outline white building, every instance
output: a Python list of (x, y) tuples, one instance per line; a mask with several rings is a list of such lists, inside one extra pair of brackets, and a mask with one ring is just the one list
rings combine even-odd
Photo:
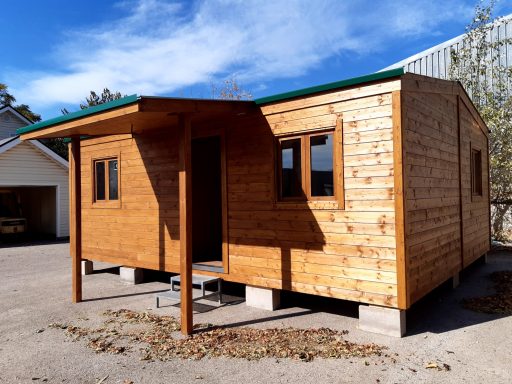
[[(402, 60), (383, 69), (386, 70), (403, 67), (404, 71), (443, 79), (449, 79), (449, 68), (451, 60), (451, 50), (457, 51), (462, 46), (465, 34), (463, 34), (454, 38)], [(512, 13), (496, 22), (489, 37), (493, 41), (502, 41), (505, 39), (512, 39)], [(500, 55), (501, 64), (505, 66), (512, 66), (512, 43), (504, 46)]]
[(0, 107), (0, 192), (13, 192), (18, 199), (22, 217), (27, 219), (27, 231), (35, 234), (58, 238), (69, 237), (69, 201), (68, 178), (68, 162), (36, 140), (21, 142), (16, 133), (16, 129), (33, 123), (10, 106)]

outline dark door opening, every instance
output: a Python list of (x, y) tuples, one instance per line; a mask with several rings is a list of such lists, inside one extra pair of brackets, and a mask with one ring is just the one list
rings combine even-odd
[(198, 269), (218, 271), (222, 269), (222, 211), (221, 156), (221, 141), (219, 136), (192, 139), (192, 260), (194, 269)]

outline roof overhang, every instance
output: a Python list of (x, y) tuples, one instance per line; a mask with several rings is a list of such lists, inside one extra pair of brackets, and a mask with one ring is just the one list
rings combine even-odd
[(99, 136), (135, 133), (136, 134), (159, 129), (170, 129), (178, 125), (179, 115), (186, 114), (192, 115), (192, 122), (196, 123), (233, 118), (237, 116), (245, 115), (258, 109), (252, 101), (235, 101), (149, 97), (132, 95), (118, 100), (45, 121), (26, 127), (21, 128), (17, 131), (22, 140), (49, 138), (63, 138), (83, 136)]
[(192, 124), (210, 121), (221, 122), (225, 119), (260, 111), (262, 105), (286, 101), (292, 99), (373, 82), (386, 81), (401, 76), (405, 73), (401, 67), (393, 70), (362, 76), (258, 99), (253, 101), (219, 100), (151, 97), (133, 95), (52, 119), (43, 121), (17, 130), (23, 140), (46, 138), (65, 138), (81, 136), (100, 136), (122, 134), (137, 134), (151, 130), (160, 129), (168, 129), (178, 125), (179, 115), (186, 114), (192, 114)]

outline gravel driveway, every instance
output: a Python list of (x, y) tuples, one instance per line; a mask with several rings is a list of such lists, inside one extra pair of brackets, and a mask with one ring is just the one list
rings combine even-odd
[[(476, 265), (465, 272), (457, 289), (441, 288), (413, 307), (408, 313), (408, 335), (401, 339), (361, 332), (357, 328), (357, 305), (347, 302), (288, 293), (283, 299), (284, 308), (272, 313), (248, 307), (236, 295), (244, 291), (228, 287), (231, 303), (218, 308), (213, 300), (197, 306), (193, 322), (265, 328), (276, 327), (327, 327), (337, 330), (347, 330), (346, 340), (359, 343), (376, 343), (386, 347), (395, 360), (378, 358), (316, 359), (311, 362), (267, 358), (254, 361), (226, 358), (208, 358), (197, 361), (177, 359), (163, 362), (141, 360), (139, 351), (135, 350), (123, 355), (97, 354), (81, 341), (74, 342), (60, 329), (48, 327), (50, 323), (80, 324), (84, 322), (101, 322), (103, 312), (108, 309), (129, 309), (179, 317), (179, 308), (170, 304), (156, 310), (154, 294), (170, 287), (159, 279), (135, 286), (122, 284), (111, 265), (95, 263), (96, 274), (84, 277), (84, 302), (73, 305), (70, 300), (70, 272), (69, 243), (0, 248), (0, 383), (286, 383), (459, 383), (512, 383), (512, 316), (501, 316), (476, 313), (463, 309), (460, 304), (461, 298), (486, 295), (492, 292), (492, 284), (487, 276), (494, 271), (512, 269), (512, 256), (503, 252), (494, 255), (489, 263)], [(430, 363), (435, 363), (444, 369), (425, 368)]]

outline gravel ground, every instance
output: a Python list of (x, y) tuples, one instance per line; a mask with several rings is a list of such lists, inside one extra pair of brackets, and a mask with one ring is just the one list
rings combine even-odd
[[(408, 311), (408, 335), (401, 339), (362, 332), (357, 329), (357, 305), (348, 302), (287, 293), (283, 299), (284, 308), (272, 313), (247, 307), (238, 296), (244, 292), (235, 286), (227, 286), (230, 303), (219, 308), (215, 301), (203, 301), (196, 306), (195, 322), (256, 327), (328, 327), (339, 330), (348, 330), (347, 340), (362, 343), (375, 343), (388, 347), (391, 354), (397, 353), (396, 362), (379, 358), (321, 359), (305, 362), (282, 359), (262, 359), (258, 361), (218, 358), (195, 361), (176, 359), (164, 362), (140, 360), (140, 353), (136, 350), (123, 355), (98, 354), (86, 347), (84, 341), (72, 342), (62, 330), (47, 327), (51, 322), (80, 324), (86, 320), (100, 322), (104, 310), (123, 308), (179, 317), (179, 308), (170, 304), (156, 310), (154, 293), (168, 289), (164, 276), (156, 275), (149, 282), (135, 286), (122, 284), (109, 264), (95, 263), (96, 274), (84, 277), (84, 303), (73, 305), (70, 301), (70, 272), (69, 245), (65, 243), (0, 248), (0, 383), (256, 383), (410, 383), (512, 383), (512, 317), (479, 314), (463, 309), (459, 303), (462, 298), (492, 293), (492, 284), (487, 276), (493, 271), (512, 269), (512, 254), (500, 253), (493, 256), (488, 264), (479, 263), (464, 273), (457, 290), (441, 287)], [(450, 371), (424, 368), (430, 362), (450, 365)]]

